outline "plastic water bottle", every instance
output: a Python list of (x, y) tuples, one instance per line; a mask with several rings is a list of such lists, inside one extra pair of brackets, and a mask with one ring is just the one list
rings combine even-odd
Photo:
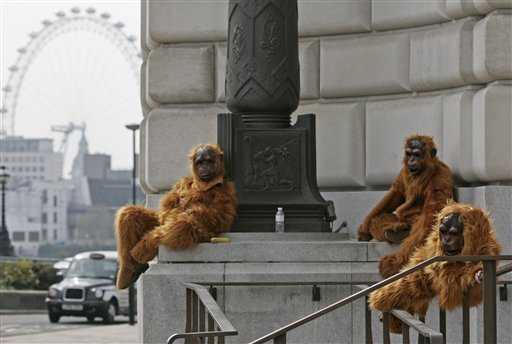
[(275, 216), (275, 231), (278, 233), (283, 233), (285, 228), (284, 217), (285, 216), (282, 207), (278, 207), (277, 212)]

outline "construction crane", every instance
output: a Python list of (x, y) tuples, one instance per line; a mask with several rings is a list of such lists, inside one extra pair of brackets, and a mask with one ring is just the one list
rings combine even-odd
[(83, 136), (85, 132), (86, 126), (85, 122), (80, 123), (82, 124), (77, 124), (70, 122), (66, 125), (57, 125), (51, 126), (51, 131), (56, 132), (62, 133), (63, 137), (58, 151), (62, 153), (64, 157), (67, 150), (67, 146), (69, 137), (73, 131), (78, 130), (82, 131), (82, 136)]

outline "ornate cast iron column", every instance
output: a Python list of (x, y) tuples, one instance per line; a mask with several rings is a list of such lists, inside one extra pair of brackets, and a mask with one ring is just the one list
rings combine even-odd
[(329, 223), (335, 215), (331, 202), (326, 202), (317, 190), (316, 175), (315, 116), (311, 114), (298, 116), (297, 124), (290, 126), (290, 115), (298, 106), (300, 90), (298, 48), (298, 20), (296, 0), (229, 0), (229, 14), (226, 77), (226, 104), (231, 113), (218, 115), (218, 139), (225, 152), (226, 167), (229, 175), (236, 185), (239, 201), (238, 218), (231, 231), (246, 232), (274, 232), (274, 216), (278, 206), (284, 207), (286, 232), (309, 232), (330, 231)]

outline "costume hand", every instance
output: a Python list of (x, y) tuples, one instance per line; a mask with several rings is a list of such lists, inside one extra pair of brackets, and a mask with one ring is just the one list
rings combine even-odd
[(477, 270), (474, 276), (475, 282), (479, 284), (483, 281), (483, 270), (479, 269), (480, 270)]

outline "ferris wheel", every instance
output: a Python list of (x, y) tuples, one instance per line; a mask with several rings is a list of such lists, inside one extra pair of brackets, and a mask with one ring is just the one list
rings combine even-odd
[[(135, 79), (134, 87), (138, 89), (139, 79), (139, 71), (141, 60), (141, 54), (137, 44), (137, 38), (124, 32), (124, 22), (112, 22), (110, 13), (99, 13), (92, 7), (82, 11), (79, 7), (74, 7), (69, 12), (59, 11), (52, 20), (48, 19), (42, 21), (42, 28), (29, 34), (29, 39), (27, 44), (17, 50), (17, 57), (14, 64), (9, 67), (7, 80), (2, 89), (2, 103), (0, 107), (1, 121), (0, 136), (14, 135), (16, 132), (16, 119), (20, 106), (20, 97), (27, 87), (27, 75), (31, 69), (44, 48), (52, 44), (57, 38), (68, 35), (69, 33), (84, 32), (98, 36), (121, 53)], [(97, 67), (102, 61), (88, 61), (84, 59), (83, 65), (78, 66), (65, 57), (61, 60), (72, 65), (66, 69), (73, 71), (80, 69), (86, 74), (93, 76), (94, 74), (98, 75), (96, 83), (100, 86), (103, 81), (99, 79), (108, 72)], [(75, 98), (80, 94), (87, 94), (79, 88), (80, 81), (73, 77), (68, 77), (70, 84), (77, 87)], [(44, 111), (51, 111), (51, 105), (61, 100), (42, 94), (42, 98), (50, 104)], [(55, 67), (54, 75), (67, 72), (63, 63), (56, 61), (61, 64)], [(64, 94), (65, 89), (71, 86), (61, 81), (62, 89), (55, 92), (57, 94)], [(94, 48), (84, 48), (85, 53), (94, 52)], [(78, 108), (83, 107), (80, 103), (75, 101), (74, 107)], [(40, 88), (48, 87), (48, 85), (41, 85)], [(45, 78), (52, 78), (51, 73)], [(110, 92), (108, 89), (101, 92)], [(73, 119), (77, 121), (81, 119)]]

